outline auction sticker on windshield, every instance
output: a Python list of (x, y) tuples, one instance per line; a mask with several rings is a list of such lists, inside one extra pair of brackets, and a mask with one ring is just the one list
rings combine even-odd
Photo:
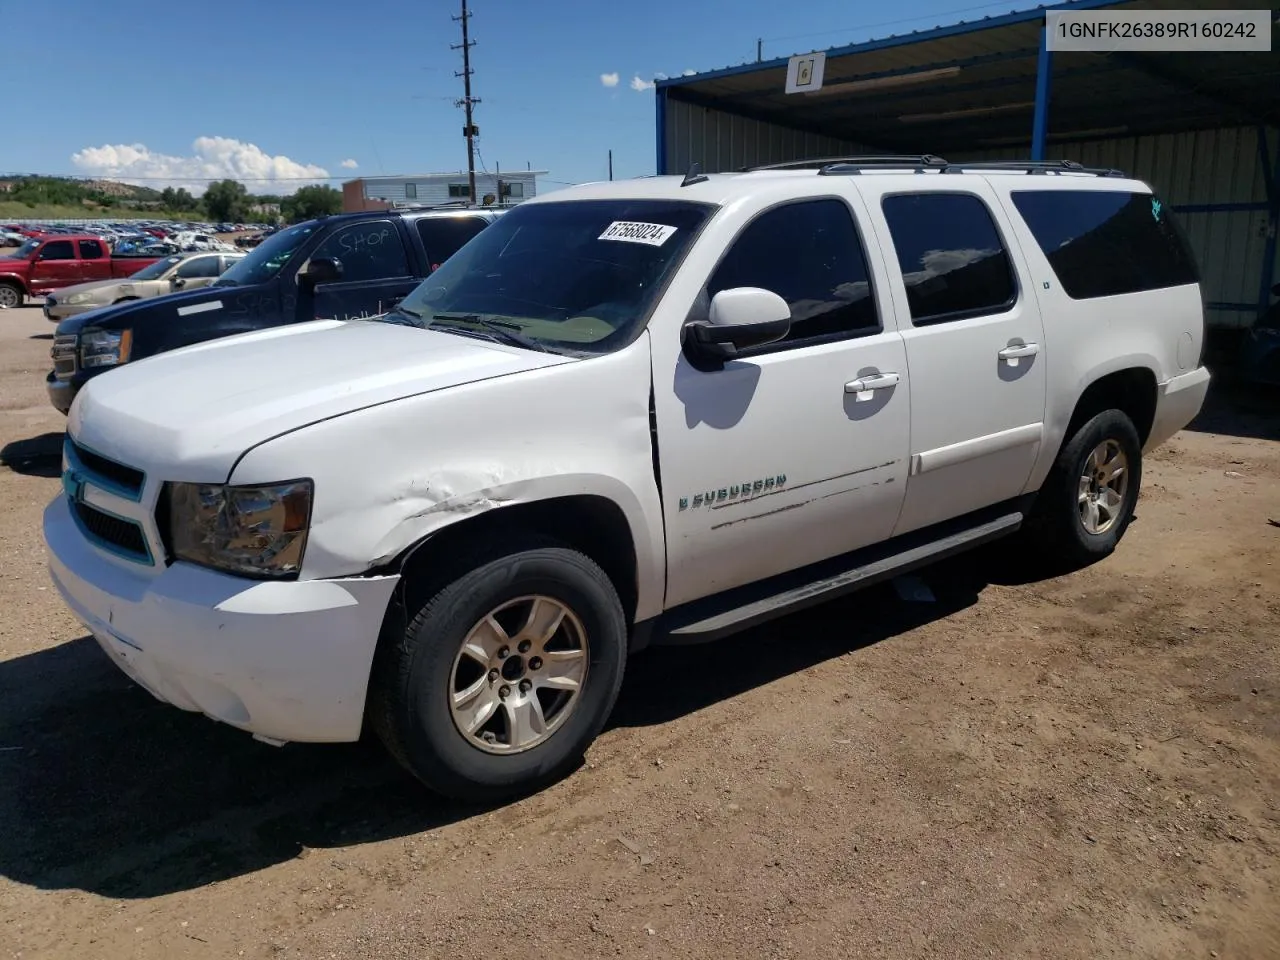
[(637, 222), (615, 221), (597, 239), (639, 243), (656, 246), (661, 246), (676, 232), (677, 228), (667, 225)]

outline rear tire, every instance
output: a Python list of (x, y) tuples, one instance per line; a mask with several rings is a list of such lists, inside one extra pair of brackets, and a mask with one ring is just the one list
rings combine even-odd
[(7, 308), (12, 309), (22, 307), (25, 301), (24, 291), (19, 287), (11, 283), (5, 282), (0, 282), (0, 308)]
[(509, 538), (483, 546), (426, 590), (427, 602), (405, 612), (410, 621), (404, 633), (379, 651), (370, 688), (369, 723), (393, 757), (436, 794), (468, 802), (498, 802), (531, 792), (562, 777), (573, 768), (602, 729), (617, 698), (625, 668), (628, 634), (625, 616), (615, 588), (601, 568), (584, 554), (543, 538), (525, 537), (514, 545)]
[(1024, 545), (1042, 562), (1074, 569), (1086, 566), (1112, 553), (1131, 522), (1140, 490), (1142, 466), (1141, 440), (1131, 419), (1120, 410), (1112, 409), (1099, 413), (1079, 427), (1064, 446), (1042, 486), (1024, 530)]

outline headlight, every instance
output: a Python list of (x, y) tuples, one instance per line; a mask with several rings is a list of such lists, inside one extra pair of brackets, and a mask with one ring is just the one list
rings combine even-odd
[(93, 294), (88, 292), (75, 293), (67, 297), (64, 303), (68, 305), (76, 305), (91, 302), (93, 298)]
[(80, 336), (80, 366), (86, 368), (112, 366), (128, 362), (132, 339), (131, 330), (117, 331), (110, 331), (87, 328)]
[(263, 578), (282, 578), (296, 576), (301, 567), (309, 525), (313, 494), (313, 481), (305, 479), (267, 486), (232, 486), (178, 483), (168, 484), (169, 511), (168, 538), (174, 558), (240, 575)]

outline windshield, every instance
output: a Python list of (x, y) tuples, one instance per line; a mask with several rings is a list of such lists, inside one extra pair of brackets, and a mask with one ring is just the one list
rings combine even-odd
[(13, 257), (21, 259), (26, 259), (37, 249), (42, 241), (35, 239), (29, 239), (10, 255)]
[(183, 257), (171, 256), (159, 260), (130, 275), (127, 279), (132, 280), (152, 280), (160, 278), (163, 274), (175, 265), (183, 261)]
[(630, 341), (638, 325), (645, 322), (656, 297), (713, 208), (688, 201), (611, 199), (555, 202), (518, 206), (475, 236), (418, 287), (385, 319), (393, 323), (413, 319), (414, 325), (466, 329), (490, 337), (496, 325), (516, 332), (545, 348), (602, 354)]
[(318, 223), (310, 222), (293, 227), (275, 234), (258, 246), (240, 261), (232, 266), (214, 282), (215, 286), (240, 286), (262, 283), (275, 277), (289, 261), (297, 250), (319, 227)]

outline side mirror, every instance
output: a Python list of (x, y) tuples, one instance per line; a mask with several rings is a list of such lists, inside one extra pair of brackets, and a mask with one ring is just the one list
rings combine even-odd
[(791, 323), (791, 310), (784, 299), (771, 291), (754, 287), (741, 287), (719, 291), (711, 301), (707, 320), (687, 323), (683, 331), (683, 345), (686, 356), (695, 367), (702, 370), (720, 369), (726, 361), (736, 358), (739, 351), (777, 341), (788, 333)]
[(172, 279), (171, 284), (174, 289), (182, 289), (186, 284), (186, 280), (181, 277), (176, 277)]
[(299, 276), (300, 280), (312, 287), (340, 281), (343, 275), (343, 266), (340, 260), (333, 258), (322, 257), (310, 260), (306, 268)]

